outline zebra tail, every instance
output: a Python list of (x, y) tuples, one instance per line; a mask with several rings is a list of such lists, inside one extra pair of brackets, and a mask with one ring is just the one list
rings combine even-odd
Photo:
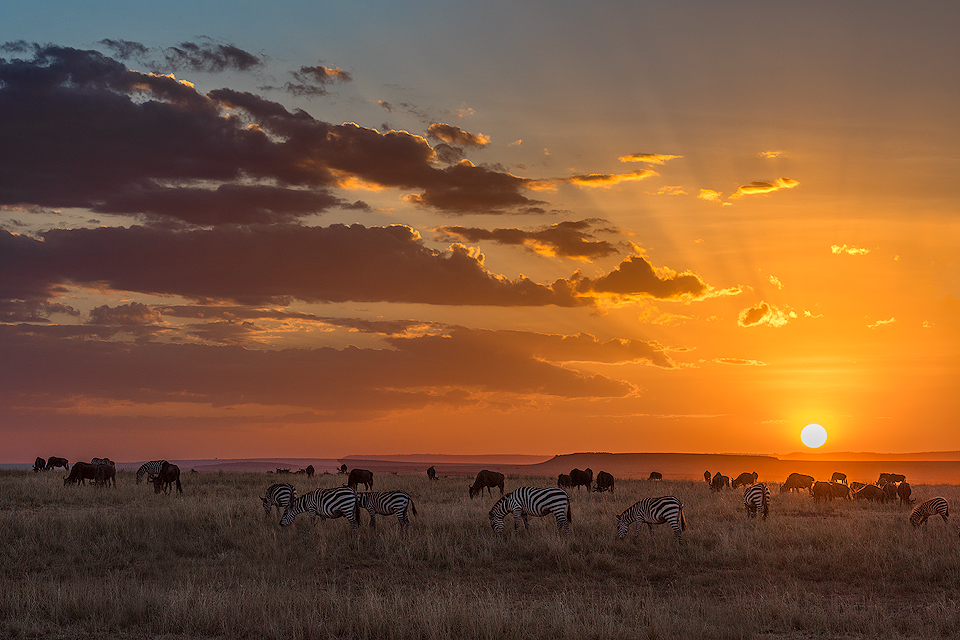
[(568, 503), (566, 515), (568, 523), (572, 523), (572, 513), (571, 508), (569, 503)]
[(176, 479), (176, 486), (177, 492), (181, 494), (183, 493), (182, 488), (181, 481), (180, 483), (179, 475)]
[(685, 531), (686, 529), (686, 525), (685, 518), (681, 507), (680, 514), (680, 519), (681, 531)]
[(410, 505), (412, 513), (415, 516), (417, 516), (417, 511), (415, 507), (415, 502), (414, 504), (413, 500), (410, 500)]

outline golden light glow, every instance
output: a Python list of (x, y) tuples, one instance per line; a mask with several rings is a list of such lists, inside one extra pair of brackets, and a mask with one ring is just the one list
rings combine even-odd
[(812, 423), (804, 427), (801, 431), (800, 438), (804, 445), (810, 448), (819, 448), (827, 441), (827, 432), (820, 424)]

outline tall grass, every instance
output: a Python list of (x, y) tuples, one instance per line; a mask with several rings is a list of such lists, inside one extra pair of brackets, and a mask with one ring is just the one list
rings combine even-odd
[[(557, 535), (553, 518), (531, 518), (531, 528), (498, 536), (491, 531), (486, 513), (499, 495), (467, 498), (467, 479), (378, 475), (377, 489), (404, 489), (413, 496), (419, 514), (406, 534), (394, 518), (381, 517), (376, 532), (364, 525), (354, 534), (344, 518), (311, 525), (306, 516), (281, 529), (275, 512), (266, 518), (258, 497), (277, 476), (247, 473), (184, 474), (184, 496), (155, 495), (151, 485), (135, 485), (132, 472), (119, 472), (117, 488), (64, 487), (59, 473), (0, 472), (0, 532), (5, 550), (0, 556), (0, 635), (11, 637), (222, 638), (666, 638), (952, 637), (960, 623), (960, 544), (955, 527), (935, 518), (918, 531), (909, 526), (906, 507), (846, 502), (816, 504), (805, 494), (773, 495), (769, 520), (747, 520), (738, 490), (712, 494), (702, 482), (621, 481), (612, 495), (572, 491), (572, 536)], [(675, 494), (685, 504), (686, 545), (677, 545), (667, 524), (617, 541), (614, 516), (641, 497)], [(960, 486), (914, 486), (916, 498), (942, 495), (960, 508)], [(341, 476), (293, 477), (299, 493), (340, 484)], [(511, 478), (506, 487), (553, 485), (551, 478)]]

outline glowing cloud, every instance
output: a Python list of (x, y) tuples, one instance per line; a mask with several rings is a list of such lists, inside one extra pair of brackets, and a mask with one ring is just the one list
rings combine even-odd
[(843, 254), (845, 253), (849, 255), (864, 255), (870, 252), (870, 250), (866, 248), (861, 248), (850, 245), (837, 245), (835, 244), (831, 246), (831, 254)]
[(759, 195), (771, 193), (783, 189), (792, 189), (799, 185), (798, 181), (787, 178), (779, 178), (773, 182), (761, 181), (756, 181), (749, 184), (740, 186), (736, 192), (729, 197), (732, 199), (738, 199), (750, 195)]
[(465, 131), (458, 126), (441, 123), (434, 123), (429, 126), (427, 132), (428, 136), (452, 144), (481, 148), (490, 143), (490, 137), (480, 133), (475, 134)]
[(722, 201), (722, 193), (714, 190), (709, 189), (701, 188), (697, 197), (700, 199), (710, 202), (721, 203)]
[(765, 302), (761, 301), (758, 305), (742, 310), (739, 315), (738, 320), (738, 325), (742, 327), (750, 327), (764, 325), (778, 328), (786, 325), (790, 319), (798, 317), (794, 311), (785, 311), (778, 308)]
[(868, 328), (875, 328), (895, 323), (896, 319), (892, 316), (890, 319), (884, 320), (879, 320), (872, 324), (867, 324)]
[(771, 275), (770, 277), (769, 275), (769, 281), (773, 284), (779, 289), (783, 289), (783, 285), (779, 279), (775, 276)]
[(712, 361), (721, 364), (756, 366), (767, 366), (765, 362), (753, 359), (731, 358), (717, 358)]
[(637, 181), (659, 174), (650, 170), (637, 170), (624, 174), (580, 174), (565, 178), (558, 179), (558, 181), (576, 185), (582, 187), (599, 187), (606, 188), (617, 185), (624, 182)]
[(773, 159), (779, 157), (783, 152), (779, 150), (775, 150), (773, 151), (768, 151), (760, 152), (760, 157), (769, 159)]
[(656, 193), (659, 195), (687, 195), (687, 192), (680, 186), (662, 186)]
[(622, 156), (618, 158), (620, 162), (641, 162), (651, 164), (661, 165), (672, 159), (682, 158), (683, 156), (660, 154), (638, 153)]

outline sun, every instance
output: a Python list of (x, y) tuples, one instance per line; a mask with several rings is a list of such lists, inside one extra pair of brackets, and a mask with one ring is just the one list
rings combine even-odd
[(810, 448), (819, 448), (827, 441), (827, 432), (820, 424), (807, 424), (801, 431), (800, 438), (804, 445)]

